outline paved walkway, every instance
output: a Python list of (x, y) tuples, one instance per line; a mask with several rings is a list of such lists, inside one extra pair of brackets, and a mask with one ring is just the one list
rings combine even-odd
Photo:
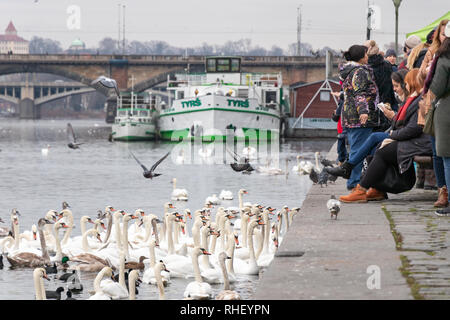
[[(450, 299), (450, 293), (450, 219), (435, 217), (432, 205), (437, 195), (436, 191), (413, 190), (399, 195), (391, 195), (389, 200), (364, 204), (343, 204), (337, 220), (331, 220), (325, 204), (332, 194), (337, 196), (348, 193), (345, 187), (345, 180), (339, 178), (334, 185), (322, 188), (317, 185), (313, 185), (302, 206), (301, 214), (296, 216), (277, 253), (271, 264), (262, 274), (253, 299), (291, 300), (314, 299)], [(379, 289), (374, 278), (379, 274)]]

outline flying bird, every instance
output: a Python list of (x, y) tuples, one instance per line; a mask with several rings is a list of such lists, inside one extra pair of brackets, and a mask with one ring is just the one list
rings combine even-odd
[(72, 126), (71, 123), (68, 123), (67, 126), (67, 136), (69, 141), (68, 146), (69, 148), (74, 149), (78, 149), (80, 145), (84, 144), (82, 143), (77, 143), (76, 135), (75, 134)]
[(117, 83), (114, 79), (108, 78), (104, 76), (101, 76), (91, 82), (91, 86), (98, 88), (99, 87), (104, 87), (108, 89), (114, 89), (118, 97), (120, 94), (119, 90), (117, 84)]
[(162, 175), (158, 173), (154, 173), (154, 171), (159, 164), (170, 154), (170, 151), (167, 153), (161, 158), (148, 170), (146, 166), (141, 163), (131, 151), (129, 151), (130, 153), (136, 161), (143, 169), (144, 170), (143, 175), (145, 178), (149, 178), (151, 179), (155, 177)]
[(330, 199), (327, 202), (327, 207), (331, 215), (330, 219), (331, 218), (335, 217), (335, 220), (337, 220), (337, 216), (340, 211), (340, 207), (341, 205), (340, 201), (336, 199), (334, 195), (332, 195)]
[(231, 168), (235, 171), (237, 172), (241, 172), (245, 174), (249, 174), (253, 171), (255, 170), (249, 162), (249, 158), (245, 157), (241, 157), (236, 154), (236, 153), (232, 151), (227, 148), (227, 150), (229, 153), (233, 158), (235, 162), (230, 164)]

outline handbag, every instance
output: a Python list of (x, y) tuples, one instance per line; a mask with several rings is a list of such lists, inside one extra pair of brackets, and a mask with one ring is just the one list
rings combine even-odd
[[(397, 194), (411, 190), (414, 187), (416, 180), (415, 170), (412, 164), (407, 171), (402, 174), (399, 171), (398, 167), (393, 165), (389, 165), (384, 175), (381, 180), (374, 185), (372, 187), (380, 191), (390, 193)], [(364, 160), (367, 163), (367, 167), (364, 163), (362, 172), (361, 177), (365, 174), (370, 163), (374, 156), (369, 156)]]
[(436, 107), (432, 105), (432, 106), (425, 116), (425, 123), (423, 128), (423, 132), (426, 134), (428, 134), (434, 136), (434, 114)]

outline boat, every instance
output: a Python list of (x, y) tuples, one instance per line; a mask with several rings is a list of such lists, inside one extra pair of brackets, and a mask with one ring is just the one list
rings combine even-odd
[(231, 137), (235, 140), (265, 140), (278, 139), (280, 126), (281, 104), (283, 94), (281, 73), (246, 73), (241, 71), (241, 57), (205, 57), (205, 73), (194, 73), (186, 72), (169, 76), (167, 81), (168, 103), (163, 105), (159, 111), (159, 126), (161, 139), (174, 141), (193, 140), (197, 138), (204, 142), (223, 141)]
[(122, 92), (117, 98), (117, 109), (116, 114), (112, 128), (111, 136), (114, 141), (133, 141), (154, 140), (156, 136), (155, 118), (153, 115), (157, 109), (157, 105), (159, 101), (155, 96), (148, 92), (137, 93), (131, 92)]

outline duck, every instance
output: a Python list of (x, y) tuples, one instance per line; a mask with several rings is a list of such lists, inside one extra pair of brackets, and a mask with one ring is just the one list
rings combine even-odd
[(125, 269), (133, 269), (144, 270), (145, 266), (143, 262), (146, 259), (148, 259), (144, 256), (140, 256), (139, 261), (140, 262), (130, 261), (125, 263)]
[(202, 277), (200, 273), (200, 269), (198, 259), (199, 255), (209, 255), (211, 254), (204, 249), (199, 247), (195, 247), (191, 252), (192, 263), (194, 271), (195, 277), (195, 281), (191, 282), (187, 285), (183, 294), (185, 298), (190, 298), (196, 300), (206, 300), (211, 298), (212, 294), (212, 289), (210, 285), (206, 282), (204, 282)]
[(46, 297), (46, 299), (50, 299), (61, 300), (61, 293), (64, 292), (64, 288), (62, 287), (58, 287), (57, 289), (53, 291), (54, 290), (47, 290), (45, 291)]
[(175, 178), (173, 178), (171, 183), (173, 184), (173, 189), (171, 197), (172, 200), (177, 201), (188, 201), (188, 191), (185, 189), (177, 189), (176, 187), (176, 183), (177, 179)]
[(230, 284), (228, 276), (228, 272), (224, 262), (228, 259), (232, 259), (225, 252), (221, 252), (218, 257), (218, 260), (222, 271), (224, 287), (224, 290), (217, 294), (215, 298), (215, 300), (241, 300), (241, 297), (236, 291), (230, 290)]
[(52, 273), (56, 274), (58, 270), (56, 264), (57, 263), (53, 263), (53, 266), (46, 266), (44, 267), (46, 271), (47, 274), (52, 274)]

